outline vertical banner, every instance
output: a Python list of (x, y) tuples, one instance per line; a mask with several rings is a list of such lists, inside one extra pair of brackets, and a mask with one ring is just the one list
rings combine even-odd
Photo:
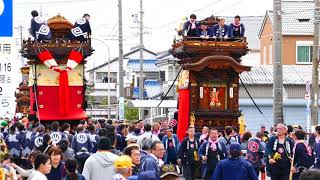
[(190, 119), (189, 115), (190, 116), (189, 112), (190, 110), (190, 98), (189, 79), (189, 71), (187, 70), (182, 70), (179, 79), (178, 84), (179, 92), (178, 90), (179, 95), (178, 102), (178, 116), (177, 135), (179, 140), (182, 141), (184, 138), (186, 134), (186, 130), (188, 129)]
[(181, 141), (185, 138), (186, 132), (188, 128), (190, 119), (189, 116), (189, 108), (190, 100), (189, 101), (190, 96), (189, 93), (190, 95), (189, 89), (181, 89), (180, 91), (179, 89), (179, 93), (178, 116), (178, 122), (177, 135), (179, 140)]
[(119, 97), (119, 119), (120, 121), (124, 121), (125, 120), (124, 107), (124, 97)]
[(1, 26), (0, 31), (0, 37), (12, 37), (13, 33), (13, 9), (12, 4), (13, 0), (0, 0), (0, 22)]

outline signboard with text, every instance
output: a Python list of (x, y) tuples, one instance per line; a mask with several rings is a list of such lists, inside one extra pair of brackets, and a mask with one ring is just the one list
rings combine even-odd
[(119, 119), (120, 121), (124, 121), (125, 119), (125, 113), (124, 110), (125, 112), (124, 107), (124, 98), (123, 97), (119, 97)]
[(18, 84), (17, 83), (17, 79), (18, 81), (20, 75), (19, 72), (19, 68), (17, 65), (17, 63), (13, 63), (14, 58), (6, 57), (1, 57), (0, 55), (0, 116), (7, 115), (9, 114), (12, 115), (15, 113), (15, 109), (16, 105), (15, 100), (15, 96), (14, 94)]

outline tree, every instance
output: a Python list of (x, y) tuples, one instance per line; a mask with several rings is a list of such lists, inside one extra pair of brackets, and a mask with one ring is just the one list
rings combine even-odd
[(125, 104), (125, 119), (128, 121), (134, 121), (138, 120), (139, 116), (139, 112), (138, 108), (130, 108), (126, 105), (128, 104)]

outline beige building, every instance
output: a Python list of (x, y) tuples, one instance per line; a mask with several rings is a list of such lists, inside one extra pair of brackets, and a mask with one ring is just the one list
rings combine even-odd
[[(313, 28), (314, 2), (309, 0), (299, 1), (288, 0), (284, 0), (282, 3), (282, 9), (283, 13), (282, 20), (282, 48), (283, 52), (282, 56), (283, 60), (283, 64), (288, 65), (300, 65), (311, 64), (312, 56), (313, 32)], [(267, 11), (266, 13), (258, 36), (260, 40), (260, 64), (264, 65), (267, 64), (272, 64), (273, 60), (272, 50), (273, 42), (273, 32), (272, 28), (273, 22), (273, 11)]]

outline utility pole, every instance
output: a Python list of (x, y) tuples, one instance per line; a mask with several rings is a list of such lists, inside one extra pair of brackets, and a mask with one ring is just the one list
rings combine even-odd
[(24, 49), (23, 48), (23, 31), (22, 33), (23, 28), (22, 25), (19, 25), (18, 30), (19, 28), (20, 37), (20, 41), (21, 45), (20, 43), (21, 49), (20, 50)]
[[(139, 91), (139, 99), (142, 100), (143, 100), (144, 90), (144, 78), (143, 65), (144, 61), (143, 56), (143, 46), (144, 48), (143, 41), (143, 0), (140, 0), (140, 47), (140, 68)], [(143, 119), (143, 110), (142, 108), (138, 111), (140, 111), (140, 119)]]
[(281, 0), (273, 0), (273, 54), (274, 59), (273, 66), (273, 113), (274, 125), (284, 122), (283, 117), (283, 83), (282, 62), (282, 15), (281, 4)]
[(312, 79), (311, 108), (311, 125), (315, 127), (318, 123), (318, 100), (319, 84), (318, 79), (319, 81), (318, 73), (319, 53), (319, 33), (320, 23), (319, 25), (320, 17), (320, 0), (315, 0), (314, 19), (314, 34), (313, 47), (312, 66)]
[(118, 15), (119, 19), (118, 24), (119, 24), (118, 28), (119, 34), (119, 82), (119, 97), (124, 97), (123, 79), (123, 39), (122, 22), (122, 0), (118, 0)]
[[(16, 30), (19, 30), (20, 40), (20, 47), (19, 51), (21, 51), (23, 48), (23, 28), (25, 28), (21, 25), (17, 26), (19, 27), (15, 27)], [(24, 58), (21, 56), (20, 55), (21, 59), (21, 66), (24, 66)], [(18, 43), (17, 44), (18, 46)]]
[(119, 120), (124, 120), (124, 91), (123, 72), (123, 40), (122, 21), (122, 0), (118, 0), (118, 24), (119, 24), (118, 28), (119, 34), (119, 77), (118, 75), (119, 81), (118, 79), (119, 87)]

